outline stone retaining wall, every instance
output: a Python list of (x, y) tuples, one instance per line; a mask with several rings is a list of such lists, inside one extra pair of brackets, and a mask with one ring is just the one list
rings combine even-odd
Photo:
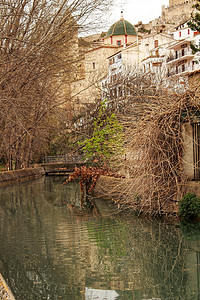
[(196, 196), (200, 197), (200, 181), (188, 181), (186, 187), (186, 193), (195, 193), (196, 195)]
[(41, 177), (46, 174), (45, 173), (44, 168), (40, 167), (36, 168), (23, 169), (14, 171), (9, 171), (1, 172), (0, 175), (0, 185), (12, 184), (13, 183), (21, 181), (27, 181), (33, 179), (35, 179)]
[(191, 14), (194, 9), (193, 8), (194, 2), (192, 1), (184, 1), (186, 2), (178, 3), (177, 4), (164, 8), (163, 9), (161, 18), (163, 22), (168, 23), (175, 24), (175, 26), (177, 26), (182, 23), (187, 21), (191, 18)]

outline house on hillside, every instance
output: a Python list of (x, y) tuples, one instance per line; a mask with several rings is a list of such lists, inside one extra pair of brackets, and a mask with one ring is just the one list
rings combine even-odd
[(107, 58), (108, 64), (107, 77), (104, 77), (101, 83), (102, 91), (102, 97), (105, 98), (123, 97), (127, 95), (127, 92), (125, 88), (126, 82), (132, 76), (137, 76), (150, 74), (154, 80), (159, 76), (160, 78), (164, 78), (167, 72), (166, 63), (167, 57), (169, 54), (169, 50), (167, 50), (167, 46), (175, 42), (175, 40), (169, 35), (161, 33), (149, 35), (141, 39), (139, 39), (130, 45), (124, 47), (117, 52)]
[(190, 48), (191, 43), (193, 43), (198, 46), (200, 45), (200, 35), (198, 31), (194, 31), (190, 28), (188, 27), (188, 23), (186, 22), (184, 23), (179, 25), (172, 34), (173, 34), (174, 39), (178, 41), (170, 46), (166, 49), (170, 50), (170, 54), (167, 60), (168, 73), (168, 77), (175, 75), (187, 75), (189, 71), (190, 72), (196, 71), (196, 70), (200, 69), (200, 65), (198, 61), (198, 55), (195, 55), (192, 51), (191, 46)]
[(86, 51), (82, 51), (78, 63), (80, 67), (77, 71), (74, 78), (74, 82), (72, 84), (72, 97), (74, 109), (75, 114), (79, 114), (81, 109), (85, 110), (85, 107), (93, 103), (98, 99), (101, 99), (101, 83), (103, 78), (106, 78), (109, 64), (107, 57), (110, 57), (125, 47), (138, 40), (139, 38), (135, 29), (133, 25), (124, 19), (122, 13), (121, 19), (113, 24), (109, 29), (106, 35), (103, 39), (103, 43), (97, 47), (93, 47), (90, 49), (87, 48)]

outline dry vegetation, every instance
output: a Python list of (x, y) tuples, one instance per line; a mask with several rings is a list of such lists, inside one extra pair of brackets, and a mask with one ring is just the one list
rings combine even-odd
[(164, 88), (160, 88), (151, 82), (146, 78), (135, 78), (126, 83), (126, 89), (129, 91), (125, 98), (121, 98), (117, 100), (110, 99), (111, 103), (115, 102), (122, 103), (117, 107), (118, 115), (125, 128), (125, 160), (121, 161), (121, 170), (129, 179), (126, 184), (117, 182), (117, 186), (109, 186), (109, 190), (106, 191), (107, 195), (112, 197), (121, 209), (130, 209), (141, 213), (153, 215), (173, 214), (177, 208), (177, 201), (181, 199), (185, 193), (186, 187), (186, 176), (183, 171), (182, 163), (184, 148), (182, 133), (182, 124), (185, 122), (191, 122), (193, 118), (200, 110), (199, 87), (195, 87), (194, 89), (177, 93), (168, 90)]
[(54, 137), (58, 143), (58, 136), (62, 130), (66, 135), (66, 125), (72, 116), (70, 109), (70, 84), (78, 55), (77, 45), (78, 41), (77, 37), (78, 29), (82, 25), (91, 27), (90, 22), (91, 15), (95, 18), (101, 15), (103, 10), (109, 5), (108, 1), (92, 0), (79, 0), (75, 1), (61, 0), (54, 1), (36, 0), (7, 0), (0, 3), (0, 126), (0, 160), (5, 163), (8, 169), (16, 169), (29, 167), (31, 163), (39, 161), (44, 154), (51, 150), (49, 145), (54, 142)]

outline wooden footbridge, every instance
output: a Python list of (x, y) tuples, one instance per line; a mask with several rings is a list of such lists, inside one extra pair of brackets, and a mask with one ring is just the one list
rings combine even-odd
[(72, 155), (66, 154), (68, 155), (52, 156), (46, 156), (42, 164), (43, 169), (44, 167), (45, 175), (66, 175), (72, 173), (75, 169), (75, 167), (79, 167), (84, 165), (86, 164), (86, 160), (83, 156), (77, 155)]

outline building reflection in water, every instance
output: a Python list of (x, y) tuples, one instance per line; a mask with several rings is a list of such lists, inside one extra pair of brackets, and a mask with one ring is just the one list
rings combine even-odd
[[(1, 189), (0, 194), (0, 238), (1, 242), (0, 253), (0, 268), (3, 275), (18, 300), (53, 299), (71, 299), (75, 300), (92, 299), (171, 299), (199, 299), (199, 277), (200, 227), (197, 226), (189, 229), (182, 225), (181, 227), (154, 220), (153, 221), (133, 216), (111, 214), (106, 217), (94, 216), (87, 211), (83, 212), (79, 210), (80, 192), (77, 184), (72, 184), (63, 186), (61, 178), (46, 178), (35, 181)], [(73, 204), (74, 210), (70, 210), (66, 204)]]

